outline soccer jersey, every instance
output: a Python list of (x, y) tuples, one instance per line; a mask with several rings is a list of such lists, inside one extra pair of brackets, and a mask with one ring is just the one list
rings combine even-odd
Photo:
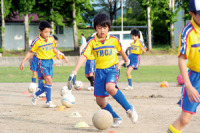
[(141, 40), (137, 40), (134, 44), (134, 40), (130, 45), (131, 45), (130, 52), (130, 53), (137, 54), (142, 54), (143, 52), (141, 48), (142, 47), (145, 49), (147, 49), (145, 45)]
[(178, 56), (182, 55), (180, 54), (186, 55), (186, 57), (188, 60), (187, 67), (193, 71), (198, 72), (200, 72), (200, 27), (194, 22), (193, 17), (192, 19), (183, 29), (179, 37), (179, 41)]
[(95, 58), (93, 54), (91, 55), (86, 59), (89, 60), (95, 60)]
[(101, 42), (97, 36), (97, 35), (89, 41), (87, 45), (83, 51), (83, 55), (87, 58), (93, 54), (95, 58), (96, 62), (96, 69), (103, 69), (108, 68), (118, 63), (118, 59), (116, 49), (118, 52), (122, 50), (121, 44), (117, 38), (108, 34), (106, 38), (103, 43)]
[(36, 53), (37, 54), (37, 58), (42, 59), (52, 59), (54, 56), (55, 55), (53, 49), (55, 47), (55, 43), (54, 38), (53, 36), (49, 36), (48, 39), (46, 39), (42, 38), (40, 35), (36, 37), (32, 42), (30, 48), (31, 51)]

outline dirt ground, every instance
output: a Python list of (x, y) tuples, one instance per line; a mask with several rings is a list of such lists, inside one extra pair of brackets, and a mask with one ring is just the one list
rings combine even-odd
[[(130, 120), (126, 115), (124, 110), (112, 97), (108, 97), (107, 100), (113, 107), (113, 108), (121, 117), (123, 121), (119, 128), (109, 128), (103, 131), (100, 131), (95, 128), (92, 123), (92, 117), (95, 112), (100, 109), (96, 104), (95, 99), (92, 91), (87, 91), (86, 88), (90, 84), (84, 82), (84, 88), (79, 91), (74, 90), (73, 93), (76, 99), (75, 105), (71, 108), (69, 108), (65, 111), (57, 111), (58, 108), (61, 104), (60, 88), (67, 83), (54, 83), (52, 91), (52, 101), (58, 106), (57, 108), (45, 108), (45, 101), (38, 100), (37, 106), (32, 106), (30, 94), (22, 94), (23, 91), (27, 91), (27, 87), (30, 83), (0, 83), (0, 133), (100, 133), (108, 133), (109, 131), (113, 131), (116, 133), (165, 133), (170, 123), (171, 123), (180, 115), (181, 108), (176, 104), (180, 97), (181, 87), (177, 87), (176, 83), (170, 83), (170, 88), (160, 88), (160, 83), (133, 83), (134, 87), (134, 90), (122, 91), (125, 95), (130, 103), (134, 106), (139, 115), (139, 119), (136, 124), (132, 124)], [(200, 131), (199, 111), (197, 110), (198, 113), (193, 117), (190, 123), (183, 131), (183, 133), (199, 133)], [(74, 125), (80, 121), (84, 121), (91, 127), (85, 128), (74, 128)], [(77, 112), (83, 117), (77, 118), (72, 118), (68, 116), (73, 112)], [(128, 83), (122, 83), (118, 83), (120, 88), (125, 87)]]

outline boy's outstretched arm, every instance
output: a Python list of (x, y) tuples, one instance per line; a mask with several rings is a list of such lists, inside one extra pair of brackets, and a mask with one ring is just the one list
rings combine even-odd
[(143, 47), (141, 47), (141, 48), (144, 54), (145, 52), (146, 54), (146, 49)]
[(77, 73), (81, 66), (86, 60), (87, 58), (82, 54), (78, 60), (73, 70), (68, 79), (68, 89), (72, 90), (70, 89), (72, 89), (72, 85), (76, 84), (75, 83)]
[(188, 95), (190, 101), (192, 104), (192, 101), (196, 102), (200, 102), (199, 95), (198, 91), (193, 87), (191, 83), (188, 75), (186, 63), (186, 59), (185, 55), (182, 54), (178, 59), (178, 63), (181, 75), (182, 75), (183, 79)]
[(24, 69), (24, 65), (25, 61), (34, 56), (34, 52), (29, 51), (25, 56), (22, 61), (20, 65), (20, 70), (23, 70)]
[(123, 50), (119, 51), (120, 54), (125, 61), (125, 65), (128, 66), (130, 63), (130, 61), (127, 56)]

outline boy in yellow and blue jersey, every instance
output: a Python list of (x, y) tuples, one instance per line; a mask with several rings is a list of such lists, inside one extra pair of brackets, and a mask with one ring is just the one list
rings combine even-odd
[(140, 34), (139, 30), (135, 29), (133, 29), (132, 31), (131, 29), (131, 34), (133, 41), (130, 45), (129, 52), (128, 58), (130, 59), (130, 65), (129, 65), (126, 73), (128, 81), (128, 87), (124, 88), (126, 89), (124, 90), (133, 89), (132, 82), (131, 71), (134, 70), (138, 70), (138, 68), (140, 64), (140, 56), (142, 53), (146, 53), (147, 46), (146, 48), (145, 44), (140, 40)]
[[(167, 133), (181, 133), (182, 129), (188, 124), (191, 119), (192, 115), (196, 113), (196, 109), (198, 106), (200, 102), (199, 96), (200, 90), (200, 0), (190, 0), (189, 3), (189, 13), (192, 17), (191, 21), (184, 27), (179, 37), (178, 59), (179, 68), (182, 76), (183, 78), (184, 83), (182, 87), (182, 93), (181, 97), (180, 106), (182, 107), (182, 111), (181, 114), (175, 122), (169, 126)], [(186, 66), (186, 61), (188, 58), (188, 62)]]
[(110, 95), (124, 108), (128, 116), (134, 124), (138, 120), (138, 116), (137, 113), (133, 107), (127, 100), (121, 91), (115, 88), (116, 82), (117, 84), (118, 74), (118, 67), (116, 66), (118, 63), (118, 59), (116, 51), (117, 50), (121, 55), (125, 61), (126, 65), (129, 65), (130, 62), (124, 51), (122, 49), (121, 44), (117, 38), (108, 34), (108, 32), (111, 26), (111, 22), (109, 17), (105, 14), (104, 13), (100, 13), (95, 16), (94, 21), (94, 28), (97, 32), (97, 33), (94, 38), (90, 39), (90, 40), (85, 48), (76, 65), (69, 77), (68, 82), (68, 88), (71, 89), (74, 83), (77, 72), (86, 59), (92, 54), (94, 55), (96, 62), (96, 68), (94, 86), (94, 96), (96, 97), (96, 101), (99, 106), (103, 109), (108, 110), (112, 115), (114, 119), (113, 125), (111, 126), (116, 127), (118, 127), (122, 122), (122, 120), (112, 108), (112, 106), (106, 101), (106, 97)]
[(46, 97), (47, 99), (46, 103), (46, 107), (51, 107), (49, 108), (55, 107), (57, 106), (53, 104), (51, 100), (52, 79), (53, 73), (53, 58), (56, 52), (58, 58), (58, 56), (59, 56), (57, 52), (55, 42), (53, 36), (50, 35), (51, 25), (46, 21), (41, 21), (39, 25), (39, 31), (40, 35), (35, 38), (32, 43), (30, 47), (31, 47), (29, 52), (26, 54), (20, 65), (20, 69), (23, 70), (25, 61), (32, 57), (34, 54), (35, 52), (38, 59), (37, 63), (38, 65), (38, 80), (45, 80), (45, 85), (41, 88), (35, 93), (33, 94), (32, 103), (35, 107), (36, 103), (37, 97), (44, 92), (46, 93)]

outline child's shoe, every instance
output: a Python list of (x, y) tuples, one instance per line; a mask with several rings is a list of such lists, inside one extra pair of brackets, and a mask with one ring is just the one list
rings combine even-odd
[(50, 101), (46, 103), (46, 107), (49, 108), (55, 108), (57, 106), (55, 105), (54, 105), (52, 101)]
[(36, 106), (37, 97), (35, 93), (35, 92), (31, 95), (33, 95), (32, 98), (32, 105)]
[(131, 104), (131, 108), (128, 110), (126, 112), (129, 118), (131, 119), (132, 123), (136, 123), (138, 119), (138, 115), (136, 111), (135, 110)]
[(129, 86), (124, 89), (125, 90), (132, 90), (134, 88), (131, 86)]
[(89, 92), (90, 91), (93, 91), (95, 89), (93, 88), (95, 87), (91, 86), (87, 88)]
[(114, 128), (118, 127), (120, 127), (118, 126), (122, 123), (122, 119), (120, 118), (113, 118), (113, 122), (112, 127), (116, 127)]

